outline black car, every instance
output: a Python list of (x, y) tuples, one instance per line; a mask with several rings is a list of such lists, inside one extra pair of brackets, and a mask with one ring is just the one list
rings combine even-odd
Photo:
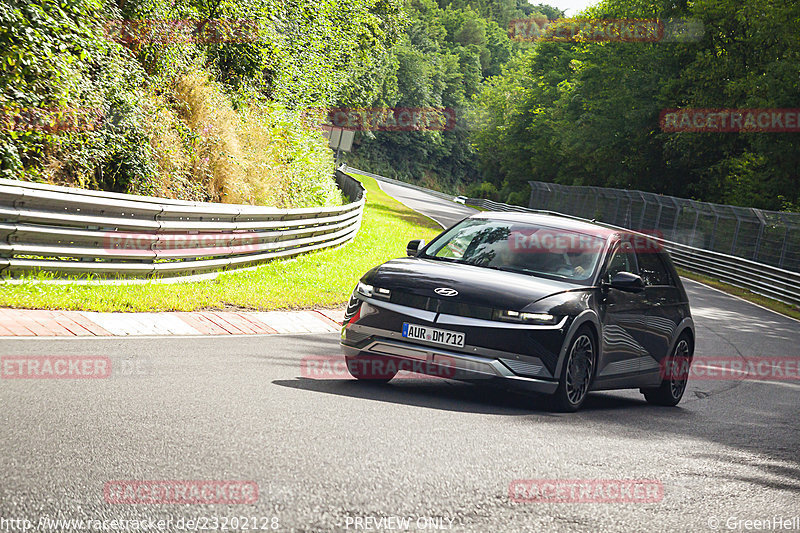
[(650, 403), (673, 406), (679, 402), (685, 389), (687, 372), (693, 353), (695, 334), (687, 296), (668, 254), (650, 236), (614, 230), (574, 219), (543, 214), (485, 212), (467, 218), (440, 234), (428, 246), (422, 241), (410, 241), (406, 258), (389, 261), (367, 272), (357, 285), (346, 311), (341, 340), (349, 371), (355, 378), (389, 381), (401, 370), (465, 380), (486, 380), (516, 385), (551, 396), (555, 407), (569, 412), (579, 409), (590, 390), (639, 388)]

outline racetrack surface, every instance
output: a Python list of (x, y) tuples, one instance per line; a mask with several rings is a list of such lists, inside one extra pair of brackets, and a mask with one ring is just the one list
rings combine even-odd
[[(386, 386), (308, 374), (309, 357), (339, 357), (338, 333), (285, 336), (1, 339), (2, 356), (51, 355), (91, 355), (110, 358), (118, 371), (105, 380), (0, 379), (0, 474), (0, 518), (39, 520), (42, 516), (78, 519), (232, 517), (278, 518), (279, 531), (366, 531), (364, 517), (405, 517), (415, 532), (434, 518), (448, 531), (730, 531), (735, 519), (791, 519), (800, 514), (800, 380), (692, 380), (679, 408), (650, 407), (637, 391), (593, 393), (578, 414), (556, 414), (545, 409), (543, 399), (437, 378), (397, 379)], [(800, 323), (692, 281), (685, 281), (697, 327), (696, 356), (800, 358)], [(104, 483), (116, 480), (249, 480), (259, 484), (258, 502), (251, 504), (109, 504), (103, 498)], [(664, 498), (650, 503), (512, 503), (509, 484), (520, 479), (654, 480), (662, 485)], [(431, 204), (447, 225), (460, 216), (444, 201), (407, 189), (405, 201)], [(372, 531), (390, 531), (371, 521)]]

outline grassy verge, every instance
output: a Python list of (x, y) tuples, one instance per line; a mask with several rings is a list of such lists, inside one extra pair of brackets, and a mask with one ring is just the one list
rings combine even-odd
[(114, 286), (24, 284), (3, 286), (0, 296), (0, 307), (87, 310), (96, 311), (156, 311), (212, 309), (245, 309), (262, 310), (337, 306), (346, 302), (360, 276), (369, 269), (387, 260), (404, 255), (406, 243), (413, 238), (429, 240), (442, 230), (433, 221), (407, 208), (381, 191), (374, 179), (365, 176), (355, 175), (367, 189), (367, 199), (362, 226), (355, 240), (339, 248), (306, 254), (291, 259), (269, 262), (252, 271), (224, 273), (214, 280), (190, 283), (126, 285)]
[(681, 276), (703, 283), (762, 306), (782, 314), (798, 319), (800, 319), (800, 310), (796, 307), (783, 303), (762, 295), (754, 293), (749, 290), (731, 285), (707, 276), (691, 272), (678, 268), (678, 271)]

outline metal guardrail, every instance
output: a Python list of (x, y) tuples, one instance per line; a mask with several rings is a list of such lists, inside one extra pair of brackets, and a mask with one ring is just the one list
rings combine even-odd
[(797, 307), (800, 307), (800, 274), (745, 259), (716, 252), (694, 248), (683, 244), (663, 241), (664, 246), (670, 253), (676, 265), (689, 271), (699, 273)]
[(193, 202), (102, 192), (0, 179), (0, 276), (11, 278), (25, 272), (42, 271), (71, 276), (94, 275), (125, 277), (156, 277), (185, 276), (223, 269), (249, 266), (271, 259), (286, 257), (343, 244), (354, 238), (361, 224), (366, 192), (359, 182), (338, 169), (335, 180), (350, 202), (343, 206), (320, 208), (282, 209), (255, 206)]
[(530, 181), (531, 193), (528, 208), (543, 209), (592, 219), (646, 233), (658, 233), (667, 240), (752, 261), (790, 271), (800, 272), (800, 213), (780, 212), (704, 202), (640, 191), (590, 186), (576, 186), (534, 181)]
[(486, 199), (473, 198), (469, 198), (465, 201), (465, 205), (485, 210), (503, 212), (529, 212), (533, 210), (523, 207), (514, 205), (501, 203)]
[[(647, 234), (646, 236), (661, 243), (670, 254), (675, 264), (688, 271), (704, 275), (738, 287), (747, 289), (751, 291), (800, 308), (800, 273), (787, 270), (742, 258), (663, 239)], [(470, 206), (492, 211), (511, 212), (529, 212), (564, 216), (589, 222), (587, 218), (546, 210), (539, 210), (495, 202), (490, 200), (470, 198), (464, 203)], [(595, 220), (590, 222), (611, 228), (627, 231), (632, 230)]]
[(353, 172), (365, 175), (374, 179), (421, 191), (434, 196), (450, 201), (454, 200), (455, 196), (442, 192), (429, 189), (399, 180), (378, 175), (352, 167), (343, 164), (341, 168), (344, 172)]

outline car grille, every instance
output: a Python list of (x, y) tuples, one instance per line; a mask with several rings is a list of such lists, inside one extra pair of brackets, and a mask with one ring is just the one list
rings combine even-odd
[(516, 374), (518, 375), (534, 377), (546, 376), (550, 376), (545, 370), (543, 365), (539, 365), (523, 361), (501, 358), (500, 360)]
[(358, 344), (372, 337), (371, 335), (352, 331), (350, 328), (346, 332), (346, 340), (351, 343)]
[(396, 304), (438, 313), (480, 319), (491, 320), (493, 316), (493, 308), (481, 306), (476, 306), (471, 304), (438, 298), (418, 295), (396, 290), (392, 290), (390, 301)]

